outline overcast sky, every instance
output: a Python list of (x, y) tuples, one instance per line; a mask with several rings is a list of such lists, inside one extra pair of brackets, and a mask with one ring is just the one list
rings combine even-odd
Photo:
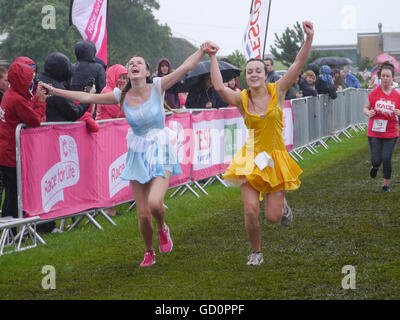
[[(316, 34), (314, 38), (314, 45), (357, 44), (357, 33), (378, 32), (378, 22), (382, 22), (384, 32), (400, 32), (400, 0), (306, 0), (272, 0), (271, 13), (267, 41), (267, 54), (274, 40), (274, 33), (282, 34), (286, 27), (291, 27), (297, 21), (311, 20), (314, 24)], [(227, 55), (238, 49), (242, 52), (241, 40), (249, 18), (251, 0), (158, 0), (161, 8), (153, 14), (163, 24), (169, 25), (174, 36), (185, 38), (197, 45), (207, 40), (212, 40), (221, 46), (221, 55)]]

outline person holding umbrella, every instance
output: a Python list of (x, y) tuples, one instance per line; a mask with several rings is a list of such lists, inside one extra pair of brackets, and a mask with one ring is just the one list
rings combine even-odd
[(202, 81), (198, 84), (192, 86), (189, 91), (188, 94), (185, 106), (187, 108), (226, 108), (228, 105), (220, 96), (215, 90), (212, 83), (209, 72), (203, 76)]
[[(188, 73), (185, 77), (171, 88), (168, 92), (188, 92), (185, 105), (186, 108), (224, 108), (228, 106), (215, 90), (210, 77), (210, 61), (202, 61), (197, 64), (195, 68)], [(224, 82), (228, 82), (230, 80), (239, 76), (241, 72), (241, 69), (223, 60), (218, 61)]]
[(251, 59), (247, 62), (246, 71), (246, 79), (249, 89), (237, 93), (224, 86), (215, 53), (209, 53), (211, 61), (211, 77), (216, 90), (226, 102), (237, 107), (242, 116), (249, 131), (249, 136), (244, 147), (237, 152), (223, 177), (228, 182), (241, 185), (242, 199), (244, 205), (245, 227), (251, 246), (252, 252), (248, 260), (247, 264), (252, 266), (261, 265), (264, 261), (261, 251), (261, 229), (259, 220), (261, 194), (266, 194), (265, 207), (265, 216), (272, 223), (280, 222), (285, 226), (289, 226), (293, 218), (292, 209), (288, 206), (285, 196), (287, 191), (299, 189), (300, 183), (299, 177), (302, 171), (286, 150), (282, 135), (283, 109), (286, 91), (296, 82), (310, 54), (314, 33), (313, 23), (309, 22), (303, 22), (303, 28), (306, 35), (306, 39), (294, 62), (285, 75), (275, 83), (264, 84), (268, 73), (264, 61), (260, 59)]
[(168, 188), (170, 177), (181, 174), (181, 170), (176, 154), (169, 137), (169, 129), (165, 125), (164, 98), (165, 92), (181, 79), (198, 64), (206, 53), (216, 51), (210, 42), (206, 42), (178, 68), (170, 74), (152, 79), (150, 67), (143, 57), (135, 56), (130, 59), (128, 65), (128, 82), (124, 89), (115, 88), (112, 92), (101, 94), (92, 94), (83, 92), (62, 90), (43, 84), (49, 90), (50, 94), (60, 96), (71, 100), (94, 104), (115, 104), (119, 103), (122, 107), (131, 128), (127, 134), (128, 152), (125, 167), (120, 179), (131, 181), (135, 197), (139, 221), (139, 229), (144, 240), (145, 250), (144, 258), (140, 266), (147, 267), (155, 264), (155, 251), (153, 247), (153, 229), (152, 218), (155, 217), (159, 236), (159, 250), (163, 253), (172, 252), (173, 244), (170, 234), (170, 229), (165, 223), (165, 215), (164, 198)]

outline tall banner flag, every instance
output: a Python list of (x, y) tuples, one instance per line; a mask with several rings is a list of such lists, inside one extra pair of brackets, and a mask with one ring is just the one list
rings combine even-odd
[(70, 5), (70, 25), (74, 25), (78, 30), (85, 41), (93, 41), (96, 45), (97, 52), (96, 56), (105, 62), (107, 66), (107, 0), (71, 0)]
[(255, 58), (263, 59), (266, 44), (267, 30), (268, 26), (270, 9), (272, 0), (253, 0), (252, 2), (250, 14), (250, 19), (243, 37), (243, 48), (244, 54), (247, 60)]

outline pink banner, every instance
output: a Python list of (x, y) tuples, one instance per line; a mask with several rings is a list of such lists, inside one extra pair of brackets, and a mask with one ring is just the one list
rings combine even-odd
[[(127, 152), (126, 138), (129, 128), (127, 120), (114, 120), (100, 123), (100, 130), (96, 133), (88, 133), (85, 123), (62, 125), (52, 125), (43, 127), (21, 130), (22, 197), (24, 210), (28, 217), (39, 216), (43, 219), (57, 218), (96, 208), (110, 207), (134, 199), (130, 183), (119, 178), (124, 169)], [(170, 138), (176, 150), (183, 174), (171, 178), (170, 184), (171, 188), (182, 184), (207, 178), (224, 172), (235, 154), (245, 143), (247, 136), (247, 129), (239, 112), (235, 109), (222, 109), (201, 112), (195, 115), (188, 113), (174, 114), (166, 118), (166, 124), (170, 129)], [(291, 104), (287, 102), (284, 109), (285, 136), (293, 141), (293, 114)]]
[(192, 144), (192, 131), (191, 113), (183, 113), (181, 114), (173, 114), (166, 118), (166, 126), (172, 130), (172, 134), (171, 141), (175, 148), (182, 171), (181, 175), (172, 177), (170, 183), (170, 187), (178, 186), (191, 180), (192, 152), (193, 149)]
[(222, 110), (205, 111), (196, 115), (192, 115), (192, 120), (194, 143), (192, 173), (192, 181), (201, 180), (225, 172), (234, 154), (238, 150), (244, 145), (246, 139), (240, 139), (241, 144), (236, 144), (236, 136), (245, 136), (247, 131), (240, 113), (235, 109), (220, 109)]
[[(124, 169), (127, 152), (126, 136), (130, 127), (125, 120), (118, 120), (101, 123), (99, 132), (89, 134), (84, 123), (65, 125), (56, 125), (22, 130), (21, 135), (22, 193), (23, 209), (29, 217), (39, 215), (43, 219), (57, 218), (95, 208), (101, 208), (113, 206), (134, 199), (130, 183), (119, 178)], [(190, 155), (190, 147), (185, 147), (183, 129), (191, 130), (190, 113), (168, 117), (167, 125), (172, 128), (171, 135), (177, 137), (171, 142), (178, 147), (178, 152), (182, 155), (186, 154)], [(171, 179), (170, 188), (190, 181), (191, 162), (181, 164), (183, 174)], [(174, 128), (180, 128), (177, 132)]]
[(71, 19), (73, 26), (74, 24), (82, 36), (84, 40), (93, 41), (96, 45), (97, 52), (96, 56), (105, 62), (106, 66), (108, 64), (107, 59), (107, 44), (108, 40), (107, 31), (107, 0), (75, 0), (71, 2)]

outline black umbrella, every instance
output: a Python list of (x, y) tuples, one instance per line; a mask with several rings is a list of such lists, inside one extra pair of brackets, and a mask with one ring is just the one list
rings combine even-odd
[[(204, 75), (210, 73), (210, 60), (206, 61), (202, 61), (196, 65), (196, 67), (192, 70), (182, 79), (167, 91), (167, 92), (171, 93), (188, 92), (191, 87), (198, 84), (202, 81)], [(227, 82), (240, 75), (241, 69), (227, 62), (223, 61), (218, 61), (218, 63), (222, 76), (224, 82)]]
[(352, 60), (344, 57), (338, 57), (335, 56), (331, 57), (325, 57), (316, 59), (313, 63), (319, 65), (327, 65), (331, 66), (344, 65), (352, 64)]

